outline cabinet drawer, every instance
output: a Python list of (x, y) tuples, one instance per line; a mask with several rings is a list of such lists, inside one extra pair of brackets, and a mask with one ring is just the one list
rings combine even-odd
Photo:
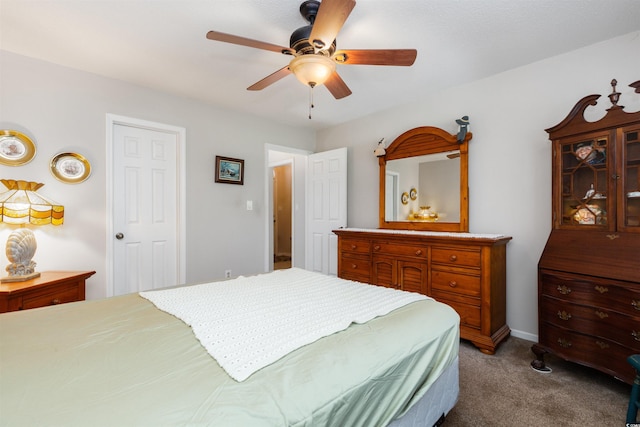
[(481, 259), (480, 250), (478, 249), (455, 248), (433, 247), (432, 250), (431, 259), (433, 263), (464, 266), (469, 267), (480, 267)]
[(64, 284), (59, 286), (52, 286), (23, 294), (20, 309), (24, 310), (29, 309), (78, 301), (79, 299), (78, 284)]
[(353, 280), (366, 283), (370, 283), (370, 261), (368, 257), (361, 257), (345, 256), (343, 255), (341, 259), (339, 277), (349, 280)]
[(565, 359), (602, 370), (631, 384), (635, 376), (635, 371), (626, 360), (629, 355), (637, 352), (638, 348), (632, 349), (599, 337), (595, 337), (564, 329), (548, 323), (542, 322), (540, 326), (540, 341), (542, 345), (547, 347), (556, 354)]
[(433, 290), (438, 290), (475, 297), (479, 297), (481, 293), (480, 288), (480, 277), (475, 275), (470, 275), (436, 270), (438, 269), (432, 269), (431, 278), (431, 285)]
[(566, 301), (548, 297), (543, 297), (541, 308), (541, 315), (543, 320), (563, 328), (585, 333), (589, 335), (610, 339), (622, 345), (640, 350), (640, 317), (631, 317), (620, 313), (611, 309), (573, 304)]
[(370, 250), (370, 241), (366, 240), (352, 239), (343, 238), (339, 239), (340, 243), (339, 252), (345, 253), (360, 254), (369, 254)]
[(615, 310), (631, 316), (640, 316), (640, 285), (626, 282), (616, 282), (604, 280), (600, 281), (592, 280), (588, 277), (564, 274), (551, 274), (544, 271), (541, 275), (541, 287), (542, 294), (576, 303), (593, 306), (615, 308)]
[(433, 292), (432, 297), (438, 301), (448, 305), (455, 309), (455, 311), (459, 314), (461, 325), (467, 326), (478, 330), (481, 326), (481, 310), (479, 306), (468, 304), (461, 302), (448, 299), (446, 295), (438, 292)]
[(390, 243), (378, 241), (374, 241), (372, 244), (372, 250), (373, 254), (378, 254), (409, 257), (425, 259), (427, 258), (427, 250), (426, 246), (411, 245), (407, 245), (395, 243)]

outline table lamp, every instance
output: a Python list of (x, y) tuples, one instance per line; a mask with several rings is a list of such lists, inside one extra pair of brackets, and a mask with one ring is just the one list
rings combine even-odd
[(0, 194), (0, 223), (15, 225), (21, 226), (10, 234), (6, 246), (6, 255), (10, 263), (6, 268), (8, 276), (1, 278), (0, 282), (19, 282), (39, 277), (40, 273), (35, 271), (36, 264), (32, 259), (37, 247), (35, 236), (31, 229), (25, 228), (25, 224), (36, 225), (44, 225), (48, 224), (61, 225), (64, 220), (64, 207), (40, 195), (36, 191), (45, 184), (19, 180), (0, 179), (9, 191)]

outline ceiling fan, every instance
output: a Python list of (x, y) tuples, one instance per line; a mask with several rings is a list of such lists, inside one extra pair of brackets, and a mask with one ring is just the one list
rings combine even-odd
[(207, 39), (276, 52), (294, 56), (289, 64), (250, 86), (247, 90), (261, 90), (276, 82), (292, 73), (304, 84), (312, 88), (324, 84), (332, 95), (338, 100), (353, 93), (336, 71), (336, 64), (410, 66), (414, 63), (417, 53), (416, 49), (397, 49), (337, 50), (336, 37), (355, 5), (355, 0), (307, 0), (300, 5), (300, 13), (310, 24), (292, 32), (289, 48), (260, 41), (210, 30), (206, 35)]

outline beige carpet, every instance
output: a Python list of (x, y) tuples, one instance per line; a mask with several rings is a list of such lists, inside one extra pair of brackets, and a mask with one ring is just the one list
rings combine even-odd
[(528, 364), (535, 358), (529, 347), (534, 343), (511, 336), (501, 345), (493, 356), (483, 354), (467, 341), (461, 341), (460, 352), (460, 400), (444, 421), (443, 427), (467, 426), (480, 427), (515, 426), (556, 427), (590, 426), (605, 427), (625, 427), (625, 419), (631, 386), (598, 371), (565, 361), (551, 355), (545, 356), (546, 364), (554, 370), (551, 374), (544, 374), (534, 371)]

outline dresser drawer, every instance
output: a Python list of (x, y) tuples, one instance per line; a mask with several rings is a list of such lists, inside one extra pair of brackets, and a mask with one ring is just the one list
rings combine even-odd
[(479, 268), (481, 264), (481, 255), (479, 249), (474, 249), (443, 247), (432, 247), (431, 259), (433, 263)]
[(635, 371), (626, 361), (627, 357), (637, 351), (600, 337), (595, 337), (564, 329), (542, 321), (540, 328), (540, 338), (551, 351), (565, 359), (596, 368), (615, 376), (631, 384), (635, 376)]
[(41, 289), (39, 289), (23, 294), (20, 309), (24, 310), (29, 309), (78, 301), (80, 300), (78, 284), (64, 284), (57, 286), (51, 286)]
[(370, 254), (370, 241), (366, 240), (343, 238), (339, 239), (340, 243), (339, 252), (345, 253), (356, 254)]
[(457, 312), (460, 317), (461, 325), (467, 326), (478, 330), (481, 326), (481, 310), (479, 306), (473, 305), (447, 298), (446, 294), (434, 291), (431, 296), (438, 301), (451, 306)]
[(427, 259), (427, 246), (408, 245), (378, 241), (374, 241), (372, 244), (372, 254), (378, 254), (396, 256), (400, 256), (416, 258)]
[(621, 312), (630, 316), (640, 316), (640, 285), (626, 282), (616, 282), (604, 280), (591, 280), (587, 277), (558, 273), (543, 272), (541, 274), (541, 287), (542, 294), (576, 303), (593, 306), (612, 307)]
[(341, 258), (339, 277), (349, 280), (353, 280), (365, 283), (370, 283), (370, 274), (371, 262), (369, 257), (350, 256), (347, 254), (343, 254)]
[(431, 284), (432, 290), (439, 290), (463, 295), (467, 296), (478, 297), (481, 295), (480, 282), (480, 277), (475, 275), (470, 275), (445, 271), (441, 271), (434, 268), (431, 273)]
[(543, 297), (541, 308), (541, 315), (543, 320), (563, 328), (572, 330), (594, 336), (607, 338), (620, 344), (640, 352), (640, 316), (636, 317), (628, 316), (608, 308), (595, 307), (575, 304), (549, 297)]

